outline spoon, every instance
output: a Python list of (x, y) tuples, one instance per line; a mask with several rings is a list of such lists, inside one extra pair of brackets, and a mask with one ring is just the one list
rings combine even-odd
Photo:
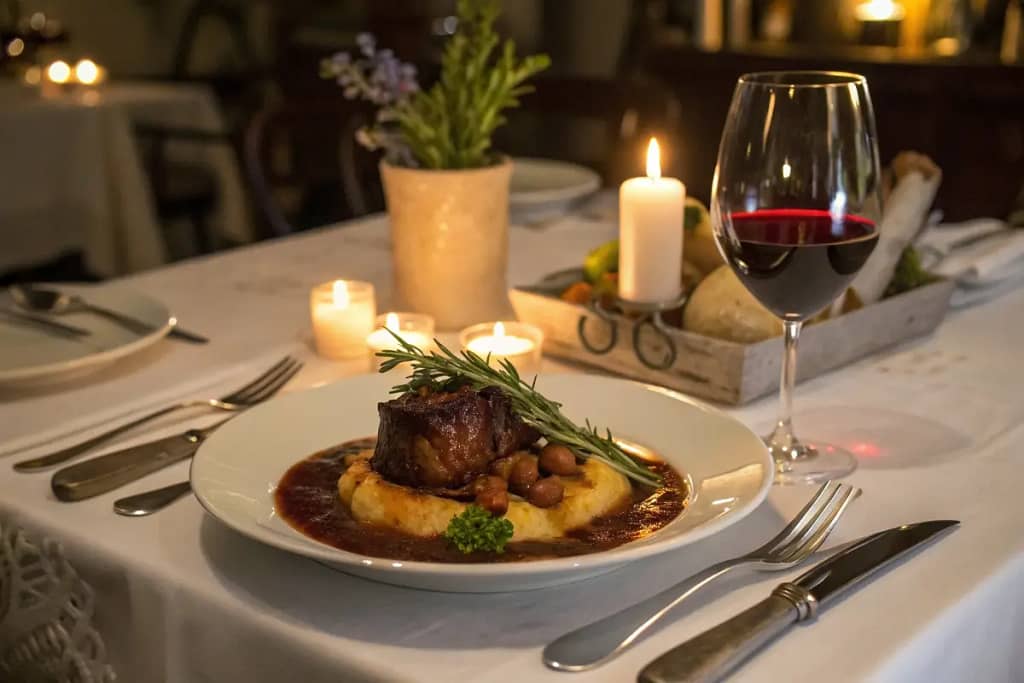
[[(157, 329), (152, 325), (129, 316), (88, 302), (78, 295), (67, 294), (55, 289), (30, 285), (12, 285), (9, 290), (14, 301), (18, 306), (26, 310), (57, 315), (73, 312), (89, 312), (106, 318), (137, 334), (147, 334)], [(179, 339), (195, 343), (208, 343), (208, 339), (202, 336), (179, 328), (175, 324), (169, 334)]]

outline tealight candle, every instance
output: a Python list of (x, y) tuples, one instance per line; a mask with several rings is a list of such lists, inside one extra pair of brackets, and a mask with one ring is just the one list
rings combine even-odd
[(685, 198), (685, 187), (678, 179), (661, 177), (659, 147), (653, 137), (648, 148), (646, 177), (628, 179), (620, 186), (620, 229), (619, 296), (624, 300), (641, 303), (664, 303), (677, 299), (681, 292), (683, 237), (683, 213)]
[(543, 333), (539, 328), (530, 324), (512, 321), (501, 321), (492, 323), (483, 323), (466, 328), (461, 332), (460, 339), (462, 347), (484, 358), (490, 356), (490, 365), (497, 367), (500, 360), (507, 359), (514, 365), (521, 376), (528, 381), (540, 370)]
[(435, 322), (431, 316), (417, 313), (390, 312), (385, 315), (378, 316), (376, 320), (376, 328), (365, 340), (370, 353), (371, 369), (377, 370), (385, 359), (380, 358), (376, 354), (381, 351), (399, 348), (399, 344), (391, 332), (398, 334), (403, 340), (425, 352), (429, 352), (433, 345)]
[(355, 281), (336, 280), (319, 285), (312, 290), (310, 300), (312, 325), (317, 354), (330, 359), (343, 359), (363, 356), (366, 352), (366, 338), (373, 328), (376, 311), (374, 288), (370, 283)]

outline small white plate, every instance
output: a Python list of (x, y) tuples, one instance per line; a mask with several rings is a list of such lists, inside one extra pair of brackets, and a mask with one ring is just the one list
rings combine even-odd
[(529, 158), (514, 158), (510, 189), (510, 212), (513, 223), (532, 223), (551, 219), (569, 212), (581, 200), (597, 191), (601, 185), (600, 175), (587, 167), (559, 161)]
[[(168, 334), (174, 322), (168, 309), (158, 301), (127, 288), (89, 285), (67, 285), (62, 283), (53, 286), (63, 292), (80, 295), (89, 302), (132, 317), (152, 327), (154, 331), (141, 335), (96, 314), (87, 312), (68, 313), (51, 317), (54, 321), (89, 330), (89, 336), (73, 337), (50, 333), (35, 326), (12, 322), (0, 315), (0, 386), (19, 386), (60, 381), (94, 371), (154, 344)], [(8, 297), (4, 305), (15, 307)]]
[(377, 433), (377, 403), (388, 399), (388, 390), (399, 379), (393, 376), (363, 375), (310, 391), (282, 396), (252, 409), (218, 429), (199, 449), (191, 466), (191, 481), (196, 497), (211, 515), (235, 530), (262, 543), (322, 561), (345, 572), (396, 585), (451, 592), (492, 592), (525, 590), (566, 583), (607, 572), (625, 563), (671, 550), (715, 533), (745, 517), (763, 501), (772, 483), (773, 464), (761, 439), (738, 421), (713, 408), (672, 391), (625, 380), (587, 375), (541, 375), (537, 388), (561, 404), (569, 418), (609, 428), (618, 436), (653, 449), (681, 472), (691, 486), (687, 509), (675, 521), (648, 537), (602, 553), (516, 563), (470, 564), (393, 561), (339, 550), (302, 535), (275, 514), (274, 493), (280, 478), (293, 464), (318, 451), (347, 440)]

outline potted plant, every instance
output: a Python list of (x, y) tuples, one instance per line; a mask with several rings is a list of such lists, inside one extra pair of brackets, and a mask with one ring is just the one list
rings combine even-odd
[(374, 124), (359, 131), (356, 137), (362, 145), (385, 152), (380, 167), (391, 226), (394, 272), (398, 292), (405, 305), (433, 316), (439, 328), (451, 329), (501, 316), (508, 308), (506, 277), (508, 242), (508, 194), (512, 162), (491, 149), (492, 133), (506, 121), (501, 112), (518, 104), (518, 97), (533, 90), (524, 82), (550, 64), (545, 54), (518, 59), (512, 41), (501, 42), (493, 27), (499, 12), (497, 0), (458, 0), (456, 33), (445, 43), (439, 80), (426, 91), (417, 86), (415, 68), (397, 60), (390, 50), (378, 50), (373, 37), (363, 33), (356, 40), (361, 54), (339, 53), (323, 62), (321, 75), (337, 80), (347, 98), (368, 100), (378, 107)]

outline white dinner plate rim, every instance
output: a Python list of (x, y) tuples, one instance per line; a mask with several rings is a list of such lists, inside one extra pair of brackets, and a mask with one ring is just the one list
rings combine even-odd
[(575, 184), (551, 188), (520, 191), (510, 190), (510, 202), (514, 207), (527, 208), (543, 205), (569, 201), (586, 196), (600, 189), (601, 183), (601, 178), (594, 170), (582, 165), (558, 160), (529, 157), (514, 157), (512, 163), (527, 165), (561, 166), (566, 169), (571, 169), (580, 175), (581, 180)]
[[(330, 564), (372, 570), (376, 573), (410, 576), (435, 577), (442, 575), (450, 577), (469, 576), (476, 578), (518, 578), (573, 569), (609, 570), (637, 560), (671, 551), (708, 537), (738, 522), (758, 508), (767, 496), (774, 479), (774, 464), (766, 447), (760, 450), (763, 477), (757, 492), (744, 506), (731, 510), (728, 515), (707, 521), (680, 535), (657, 542), (638, 544), (627, 543), (605, 551), (560, 558), (503, 563), (456, 563), (409, 561), (362, 555), (330, 546), (295, 531), (296, 536), (292, 537), (258, 526), (265, 534), (254, 533), (252, 525), (245, 525), (219, 512), (216, 505), (206, 497), (204, 484), (197, 482), (196, 466), (202, 467), (202, 445), (190, 463), (190, 480), (195, 497), (207, 513), (233, 530), (255, 541)], [(671, 389), (631, 379), (606, 377), (611, 380), (622, 382), (664, 395), (733, 423), (761, 443), (760, 438), (743, 423), (714, 406)], [(269, 400), (264, 406), (288, 397)], [(683, 472), (690, 485), (689, 473)], [(308, 391), (316, 391), (326, 387), (317, 387)]]
[(106, 350), (71, 359), (9, 370), (0, 370), (0, 385), (26, 382), (51, 377), (55, 377), (81, 370), (103, 366), (135, 353), (154, 344), (170, 333), (176, 323), (175, 319), (161, 302), (136, 291), (135, 296), (145, 298), (152, 304), (159, 306), (166, 315), (166, 320), (163, 324), (135, 340)]

